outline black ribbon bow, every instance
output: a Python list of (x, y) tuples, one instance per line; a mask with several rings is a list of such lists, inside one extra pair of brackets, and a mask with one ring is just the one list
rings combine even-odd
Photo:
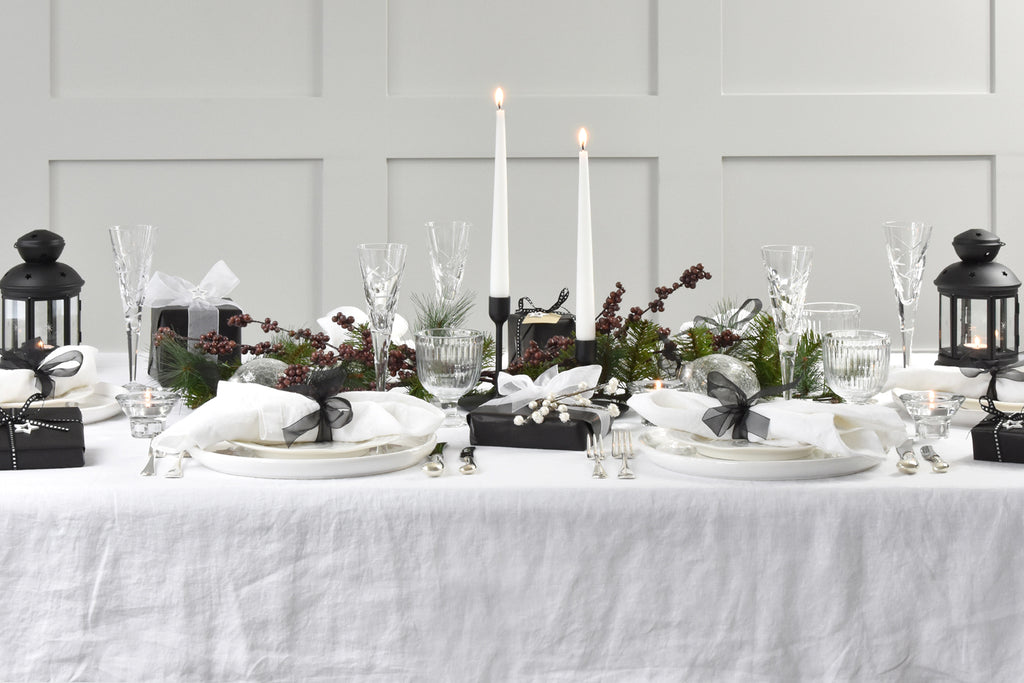
[(994, 417), (997, 423), (997, 432), (999, 427), (1014, 428), (1024, 428), (1024, 411), (1019, 411), (1015, 413), (1007, 413), (997, 408), (994, 404), (994, 400), (986, 395), (978, 399), (983, 411)]
[[(14, 434), (22, 432), (29, 436), (38, 428), (44, 428), (67, 432), (69, 428), (55, 424), (51, 421), (39, 420), (28, 416), (27, 413), (32, 403), (45, 398), (42, 393), (35, 393), (27, 399), (20, 409), (11, 409), (7, 411), (0, 410), (0, 428), (6, 427), (8, 432), (12, 463), (13, 469), (17, 469), (17, 453)], [(63, 421), (78, 421), (76, 420), (59, 420)]]
[(51, 396), (55, 388), (54, 378), (63, 378), (72, 376), (78, 373), (84, 360), (83, 354), (76, 350), (67, 351), (46, 362), (46, 357), (52, 353), (53, 349), (43, 348), (39, 339), (34, 339), (25, 343), (17, 350), (8, 350), (0, 351), (0, 369), (27, 369), (33, 371), (39, 383), (41, 393), (43, 397)]
[(770, 419), (751, 410), (754, 405), (767, 396), (780, 394), (787, 389), (794, 388), (797, 383), (767, 387), (748, 397), (739, 387), (719, 371), (713, 371), (708, 374), (707, 382), (708, 386), (707, 394), (719, 400), (723, 405), (707, 409), (701, 419), (717, 436), (721, 436), (732, 427), (734, 439), (746, 440), (750, 432), (763, 439), (767, 439)]
[(289, 447), (303, 434), (318, 427), (316, 442), (332, 442), (332, 429), (342, 428), (352, 420), (353, 414), (351, 403), (346, 399), (336, 395), (343, 390), (348, 375), (342, 367), (324, 371), (312, 371), (306, 383), (287, 386), (285, 390), (301, 394), (317, 402), (320, 407), (283, 429), (284, 441)]
[[(522, 314), (517, 318), (515, 340), (515, 351), (513, 357), (521, 356), (522, 326), (523, 322), (527, 315), (534, 313), (548, 313), (573, 316), (562, 307), (568, 299), (570, 294), (569, 288), (563, 288), (554, 304), (548, 308), (541, 308), (536, 305), (531, 298), (527, 296), (521, 297), (518, 301), (518, 309), (516, 313)], [(531, 308), (525, 308), (524, 302), (529, 302)]]
[(1015, 363), (1007, 365), (994, 365), (990, 367), (979, 368), (967, 367), (961, 367), (960, 370), (962, 374), (969, 378), (975, 378), (984, 373), (990, 373), (991, 377), (986, 392), (986, 397), (994, 400), (998, 400), (997, 389), (997, 380), (1001, 378), (1013, 381), (1024, 381), (1024, 372), (1015, 369), (1024, 365), (1024, 361), (1019, 361)]
[(756, 298), (748, 298), (725, 320), (720, 322), (716, 319), (698, 315), (694, 317), (693, 322), (694, 326), (704, 326), (719, 333), (727, 329), (738, 329), (756, 317), (763, 307), (761, 300)]

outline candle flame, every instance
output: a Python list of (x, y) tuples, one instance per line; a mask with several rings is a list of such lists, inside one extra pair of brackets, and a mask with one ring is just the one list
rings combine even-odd
[(581, 151), (585, 150), (588, 137), (587, 132), (585, 128), (580, 128), (578, 136), (578, 139)]
[(503, 99), (503, 91), (500, 87), (495, 90), (495, 94), (494, 96), (497, 109), (502, 109)]
[(43, 341), (41, 339), (37, 342), (36, 347), (39, 349), (43, 349), (44, 347)]
[(977, 348), (981, 348), (981, 345), (980, 336), (976, 335), (974, 337), (974, 346)]
[(144, 407), (152, 407), (152, 390), (148, 387), (145, 392), (143, 397), (144, 401)]
[(653, 385), (653, 389), (655, 390), (659, 390), (663, 388), (663, 384), (661, 380), (659, 378), (658, 380), (654, 380)]

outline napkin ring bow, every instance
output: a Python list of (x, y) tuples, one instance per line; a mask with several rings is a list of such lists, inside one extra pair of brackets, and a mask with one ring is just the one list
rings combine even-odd
[(341, 368), (337, 369), (312, 373), (307, 383), (288, 386), (283, 390), (301, 394), (318, 403), (318, 408), (283, 429), (284, 441), (289, 447), (303, 434), (315, 428), (318, 430), (316, 442), (329, 442), (333, 440), (332, 429), (339, 429), (349, 423), (353, 417), (352, 405), (348, 400), (336, 394), (342, 390), (348, 374)]
[(55, 388), (54, 378), (65, 378), (77, 374), (82, 365), (84, 357), (80, 351), (75, 350), (67, 351), (47, 361), (45, 359), (52, 349), (40, 349), (33, 344), (38, 340), (32, 340), (16, 351), (6, 351), (0, 352), (0, 369), (27, 369), (32, 371), (35, 375), (40, 387), (41, 398), (52, 396)]
[(702, 421), (718, 436), (723, 436), (731, 427), (733, 439), (747, 440), (749, 432), (763, 439), (767, 439), (770, 419), (750, 409), (764, 397), (777, 394), (796, 386), (796, 382), (785, 385), (767, 387), (749, 397), (734, 383), (721, 372), (713, 371), (708, 374), (708, 395), (719, 400), (723, 404), (708, 409), (702, 417)]

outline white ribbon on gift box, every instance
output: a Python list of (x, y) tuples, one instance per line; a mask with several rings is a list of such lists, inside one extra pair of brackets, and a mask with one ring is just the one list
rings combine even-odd
[[(601, 365), (586, 365), (559, 372), (558, 367), (552, 367), (545, 371), (534, 380), (524, 374), (516, 375), (500, 372), (498, 379), (498, 392), (500, 396), (485, 403), (484, 406), (501, 406), (508, 405), (512, 411), (516, 411), (527, 405), (532, 401), (579, 391), (580, 385), (584, 383), (591, 388), (597, 387), (602, 370)], [(580, 406), (569, 406), (573, 410), (586, 410), (597, 415), (600, 421), (600, 434), (606, 433), (610, 427), (611, 417), (607, 411), (590, 409)], [(580, 396), (589, 398), (593, 392), (583, 392)]]
[[(218, 306), (231, 303), (226, 297), (241, 282), (224, 262), (222, 259), (214, 264), (197, 286), (183, 278), (158, 272), (153, 275), (147, 287), (145, 302), (151, 307), (188, 306), (188, 319), (187, 336), (194, 339), (207, 332), (219, 330), (219, 315)], [(189, 347), (193, 346), (195, 341), (189, 341)]]

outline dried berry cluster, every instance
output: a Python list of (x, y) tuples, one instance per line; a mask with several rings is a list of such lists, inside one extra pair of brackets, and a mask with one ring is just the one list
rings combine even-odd
[(303, 365), (289, 365), (282, 375), (277, 385), (277, 389), (285, 389), (290, 386), (305, 383), (309, 376), (311, 367)]
[(716, 352), (729, 347), (738, 342), (743, 338), (731, 329), (725, 329), (719, 334), (713, 335), (713, 346)]
[(528, 346), (522, 350), (522, 354), (511, 362), (508, 369), (510, 373), (517, 374), (529, 367), (536, 368), (549, 366), (574, 343), (573, 339), (563, 336), (553, 336), (546, 343), (543, 349), (536, 342), (531, 340)]
[(621, 327), (622, 323), (622, 318), (617, 315), (622, 302), (622, 296), (625, 290), (621, 282), (615, 282), (616, 289), (610, 292), (604, 303), (604, 306), (596, 322), (596, 330), (601, 333), (607, 334)]
[(648, 303), (647, 308), (643, 309), (638, 306), (631, 307), (628, 315), (625, 321), (619, 314), (625, 290), (621, 282), (616, 282), (614, 291), (610, 292), (604, 303), (603, 308), (596, 322), (596, 328), (598, 332), (606, 334), (622, 329), (624, 322), (634, 322), (639, 321), (647, 311), (656, 312), (661, 312), (665, 311), (664, 301), (674, 292), (680, 288), (694, 289), (699, 281), (711, 279), (711, 273), (705, 270), (703, 264), (699, 263), (688, 268), (680, 275), (679, 279), (668, 286), (660, 286), (655, 288), (656, 299)]

